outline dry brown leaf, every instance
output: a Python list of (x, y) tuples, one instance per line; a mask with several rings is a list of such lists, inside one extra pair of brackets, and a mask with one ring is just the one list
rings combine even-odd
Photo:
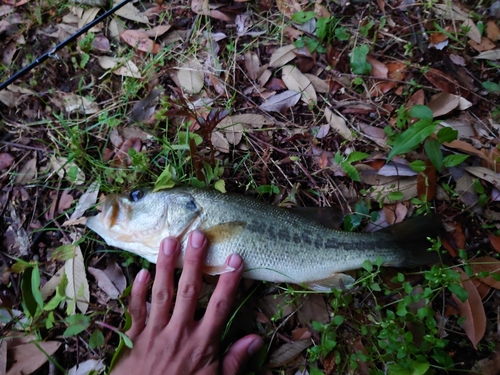
[(115, 12), (115, 16), (116, 15), (129, 20), (141, 23), (149, 24), (149, 21), (147, 17), (137, 8), (131, 3), (127, 3), (121, 8), (116, 11)]
[[(417, 196), (417, 177), (413, 177), (403, 178), (396, 180), (392, 177), (390, 182), (383, 183), (379, 185), (375, 186), (370, 190), (370, 194), (373, 199), (384, 204), (404, 201), (409, 200)], [(389, 194), (397, 192), (402, 193), (402, 197), (396, 201), (390, 200), (388, 199)], [(361, 179), (363, 182), (363, 175)]]
[(62, 343), (57, 341), (46, 341), (44, 342), (37, 342), (37, 346), (33, 343), (28, 343), (16, 346), (10, 350), (10, 358), (13, 364), (7, 372), (7, 375), (12, 375), (31, 374), (41, 367), (42, 365), (48, 361), (49, 356), (51, 356), (55, 353)]
[[(78, 22), (78, 29), (80, 29), (86, 25), (94, 20), (100, 10), (100, 8), (96, 7), (92, 7), (86, 10), (85, 10), (80, 19)], [(89, 32), (98, 32), (102, 30), (102, 26), (98, 25), (97, 25), (91, 28)]]
[(148, 52), (153, 54), (157, 54), (160, 50), (161, 46), (150, 39), (148, 33), (140, 28), (136, 30), (127, 30), (120, 34), (120, 37), (128, 44), (133, 47), (138, 49), (139, 51)]
[(407, 103), (406, 104), (406, 108), (411, 109), (413, 106), (418, 105), (423, 105), (425, 102), (425, 94), (423, 89), (421, 89), (417, 91), (409, 98)]
[[(468, 41), (468, 44), (472, 47), (477, 51), (483, 53), (483, 51), (486, 55), (487, 52), (484, 51), (488, 51), (489, 51), (496, 47), (496, 44), (493, 42), (488, 38), (483, 36), (481, 39), (480, 43), (476, 43), (475, 41), (471, 40)], [(478, 56), (477, 56), (474, 58), (482, 58)]]
[(373, 57), (373, 56), (369, 55), (366, 57), (366, 61), (372, 65), (372, 69), (371, 70), (370, 75), (376, 78), (384, 79), (388, 77), (388, 69), (385, 64), (377, 60)]
[(500, 29), (494, 20), (489, 20), (487, 23), (486, 31), (487, 37), (491, 40), (495, 42), (499, 40), (500, 36)]
[(460, 21), (464, 21), (469, 18), (468, 13), (463, 11), (456, 5), (452, 3), (445, 3), (443, 4), (434, 4), (433, 9), (437, 14), (443, 16), (449, 20)]
[(484, 335), (486, 327), (486, 318), (483, 304), (480, 296), (475, 286), (466, 274), (460, 269), (457, 270), (461, 275), (461, 286), (468, 292), (468, 299), (463, 303), (456, 295), (452, 293), (452, 297), (457, 306), (460, 317), (465, 319), (462, 325), (462, 327), (476, 350), (477, 350), (477, 345)]
[(54, 293), (56, 289), (63, 277), (64, 273), (64, 267), (62, 267), (41, 287), (41, 291), (42, 297), (44, 301)]
[(385, 64), (388, 70), (388, 78), (389, 78), (395, 81), (381, 82), (378, 84), (378, 88), (382, 93), (386, 93), (398, 85), (398, 82), (394, 82), (404, 80), (406, 68), (406, 64), (399, 62), (391, 62), (386, 64)]
[(198, 93), (202, 90), (204, 83), (204, 75), (203, 68), (199, 61), (195, 59), (192, 59), (185, 62), (179, 69), (177, 75), (180, 86), (186, 93), (190, 94), (194, 94)]
[(91, 101), (85, 97), (72, 93), (67, 93), (61, 92), (63, 93), (59, 93), (59, 96), (62, 101), (62, 106), (63, 104), (64, 110), (68, 113), (72, 113), (77, 112), (85, 114), (93, 114), (99, 112), (99, 107), (96, 102)]
[(302, 300), (300, 302), (301, 305), (297, 312), (297, 318), (300, 323), (304, 326), (309, 326), (312, 321), (317, 321), (325, 324), (330, 321), (330, 314), (322, 294), (310, 294)]
[(221, 152), (225, 153), (229, 153), (229, 143), (222, 133), (218, 131), (214, 131), (211, 136), (211, 140), (212, 144), (215, 148)]
[[(470, 260), (469, 264), (474, 272), (475, 273), (479, 273), (485, 271), (489, 272), (491, 274), (495, 274), (500, 275), (500, 260), (487, 256), (483, 256), (485, 257), (480, 257)], [(500, 289), (500, 281), (495, 280), (492, 276), (487, 276), (485, 277), (477, 277), (481, 282), (492, 287), (496, 289)]]
[(120, 266), (115, 262), (117, 261), (109, 261), (108, 265), (104, 271), (109, 278), (116, 287), (120, 293), (121, 294), (126, 289), (127, 285), (127, 281)]
[(324, 112), (326, 121), (328, 122), (332, 129), (344, 138), (348, 140), (352, 140), (352, 134), (348, 127), (347, 128), (346, 122), (343, 118), (333, 113), (332, 109), (325, 108)]
[(275, 68), (280, 67), (286, 64), (295, 58), (296, 56), (294, 52), (297, 49), (293, 43), (289, 45), (285, 46), (279, 48), (274, 51), (270, 58), (269, 66)]
[(159, 25), (151, 29), (145, 31), (148, 36), (152, 38), (156, 38), (166, 33), (172, 26), (173, 25), (164, 24), (163, 25)]
[(463, 22), (462, 27), (465, 28), (465, 27), (470, 28), (468, 32), (467, 31), (467, 36), (472, 40), (477, 43), (481, 43), (481, 33), (474, 22), (469, 18)]
[(232, 21), (232, 18), (225, 14), (215, 9), (211, 9), (210, 5), (208, 0), (191, 0), (191, 8), (194, 13), (198, 14), (212, 17), (223, 21), (230, 22)]
[(279, 112), (283, 110), (287, 109), (295, 105), (299, 101), (301, 97), (301, 93), (293, 90), (288, 90), (278, 94), (270, 97), (258, 107), (265, 111), (275, 111)]
[(63, 226), (74, 225), (75, 221), (82, 217), (86, 210), (90, 208), (96, 204), (99, 191), (100, 187), (100, 182), (94, 181), (81, 196), (77, 205), (74, 211), (70, 217), (70, 219), (63, 223)]
[(103, 362), (103, 360), (90, 359), (76, 365), (68, 370), (68, 375), (90, 375), (88, 374), (99, 375), (104, 371), (106, 367)]
[(276, 0), (276, 4), (280, 12), (285, 16), (289, 18), (294, 14), (297, 12), (302, 10), (302, 7), (299, 1), (295, 0)]
[(452, 94), (457, 94), (459, 89), (457, 84), (453, 78), (439, 70), (431, 68), (424, 75), (434, 86), (443, 91)]
[(269, 358), (268, 367), (273, 368), (282, 366), (290, 361), (298, 355), (307, 348), (312, 345), (311, 339), (306, 339), (293, 342), (286, 343), (273, 352)]
[(328, 93), (330, 89), (328, 83), (316, 76), (312, 74), (308, 73), (304, 74), (311, 82), (316, 92), (323, 93)]
[[(69, 299), (67, 303), (72, 306), (72, 310), (67, 313), (75, 315), (77, 307), (83, 314), (87, 311), (90, 298), (89, 286), (86, 275), (83, 255), (79, 246), (75, 246), (75, 257), (65, 262), (65, 271), (68, 281), (65, 293)], [(72, 302), (76, 300), (76, 304)]]
[(477, 56), (473, 57), (473, 58), (478, 59), (497, 60), (499, 60), (500, 58), (500, 49), (494, 49), (496, 50), (491, 50), (483, 52), (482, 52)]
[(487, 160), (487, 159), (486, 155), (479, 150), (478, 150), (470, 144), (464, 141), (457, 140), (447, 143), (448, 142), (443, 143), (444, 146), (458, 150), (466, 153), (472, 155), (476, 156), (482, 159)]
[(0, 171), (1, 171), (11, 166), (15, 158), (8, 153), (0, 153)]
[(491, 234), (487, 237), (489, 237), (490, 243), (493, 248), (499, 253), (500, 253), (500, 236), (496, 236)]
[(388, 147), (387, 142), (387, 134), (381, 128), (361, 123), (360, 126), (362, 133), (366, 135), (368, 139), (374, 142), (379, 146), (383, 148), (387, 148)]
[(500, 174), (497, 173), (489, 169), (482, 167), (478, 167), (472, 166), (474, 167), (466, 167), (465, 170), (469, 173), (481, 179), (491, 183), (492, 184), (498, 189), (500, 189)]
[(96, 280), (99, 287), (103, 292), (107, 294), (110, 299), (116, 299), (120, 296), (120, 292), (110, 279), (103, 270), (91, 267), (88, 267), (88, 272), (93, 275)]
[(317, 102), (317, 96), (313, 86), (310, 81), (299, 69), (291, 65), (287, 65), (282, 68), (282, 79), (285, 84), (289, 90), (293, 90), (302, 93), (301, 98), (306, 104), (311, 105), (315, 105)]
[[(97, 59), (102, 68), (108, 70), (114, 69), (113, 73), (120, 76), (124, 76), (136, 78), (142, 78), (138, 68), (131, 60), (126, 60), (122, 58), (115, 58), (106, 56), (102, 56)], [(118, 65), (124, 64), (121, 66)], [(118, 68), (115, 67), (119, 66)]]
[(260, 68), (260, 61), (258, 56), (255, 52), (251, 51), (246, 51), (244, 55), (245, 61), (245, 65), (248, 76), (250, 79), (255, 80), (257, 79)]
[(456, 109), (459, 105), (460, 100), (460, 96), (452, 94), (446, 92), (442, 92), (433, 96), (427, 106), (431, 109), (434, 117), (438, 117), (447, 114), (452, 111)]
[(24, 164), (24, 165), (16, 176), (15, 180), (14, 181), (15, 184), (24, 185), (30, 182), (35, 178), (36, 178), (37, 170), (37, 161), (36, 154), (34, 154), (34, 157)]

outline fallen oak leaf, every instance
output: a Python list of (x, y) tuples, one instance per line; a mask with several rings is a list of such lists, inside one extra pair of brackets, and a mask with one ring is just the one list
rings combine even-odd
[(477, 289), (473, 283), (462, 269), (457, 269), (461, 276), (460, 284), (464, 288), (468, 295), (467, 299), (463, 301), (452, 292), (452, 298), (456, 304), (460, 317), (465, 319), (461, 326), (470, 340), (476, 350), (477, 350), (477, 345), (484, 335), (486, 327), (486, 317), (482, 301)]
[(306, 104), (311, 105), (315, 105), (317, 102), (317, 97), (316, 92), (309, 79), (297, 68), (291, 65), (287, 65), (282, 68), (282, 79), (285, 84), (289, 90), (293, 90), (302, 93), (301, 98)]
[(500, 281), (497, 281), (492, 275), (500, 276), (500, 260), (487, 256), (483, 256), (485, 257), (480, 257), (470, 260), (469, 264), (476, 275), (485, 271), (490, 275), (483, 277), (478, 276), (478, 279), (485, 284), (490, 286), (496, 289), (500, 289)]
[(120, 36), (126, 43), (133, 47), (138, 49), (139, 51), (148, 52), (153, 54), (157, 54), (160, 50), (161, 46), (150, 39), (148, 34), (144, 30), (138, 29), (140, 30), (127, 30), (121, 33)]

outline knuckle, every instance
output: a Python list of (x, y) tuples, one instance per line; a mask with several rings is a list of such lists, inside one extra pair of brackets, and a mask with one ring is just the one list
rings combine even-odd
[(133, 319), (136, 320), (140, 320), (145, 314), (145, 313), (144, 309), (140, 306), (132, 306), (132, 304), (129, 308), (129, 312)]
[(182, 298), (187, 299), (197, 298), (199, 294), (199, 286), (196, 284), (191, 282), (187, 282), (182, 285), (179, 286), (179, 293)]
[(220, 315), (225, 316), (229, 311), (231, 307), (231, 305), (227, 299), (225, 298), (223, 298), (216, 301), (215, 300), (214, 307), (214, 312), (218, 315)]
[(154, 299), (155, 303), (160, 305), (164, 305), (170, 301), (172, 295), (173, 294), (169, 292), (169, 290), (162, 288), (156, 291), (155, 290)]

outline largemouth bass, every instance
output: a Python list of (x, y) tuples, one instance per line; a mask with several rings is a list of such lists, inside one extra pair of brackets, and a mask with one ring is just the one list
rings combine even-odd
[(186, 188), (175, 188), (156, 192), (136, 190), (127, 195), (110, 195), (105, 198), (102, 212), (88, 219), (86, 225), (101, 236), (108, 244), (136, 254), (156, 264), (161, 239), (172, 235), (180, 240), (183, 250), (176, 266), (181, 267), (189, 233), (197, 228), (204, 231), (208, 237), (210, 245), (204, 270), (208, 274), (219, 274), (230, 271), (224, 260), (231, 254), (237, 253), (243, 258), (245, 270), (243, 277), (274, 282), (286, 282), (304, 285), (313, 290), (329, 290), (333, 288), (349, 287), (355, 279), (341, 272), (361, 268), (365, 259), (374, 262), (381, 256), (384, 266), (409, 267), (429, 263), (433, 255), (425, 250), (430, 246), (427, 237), (436, 235), (440, 225), (437, 218), (421, 217), (409, 220), (374, 233), (353, 233), (330, 229), (313, 220), (309, 220), (286, 209), (278, 208), (242, 195), (223, 194), (213, 190)]

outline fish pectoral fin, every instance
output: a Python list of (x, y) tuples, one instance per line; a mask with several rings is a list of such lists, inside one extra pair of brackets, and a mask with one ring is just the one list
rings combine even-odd
[(222, 223), (203, 230), (210, 244), (212, 245), (231, 239), (236, 236), (240, 234), (247, 224), (246, 222), (238, 221), (234, 221), (230, 222)]
[(223, 265), (219, 266), (204, 266), (201, 271), (205, 274), (211, 275), (213, 276), (231, 272), (235, 270), (236, 269), (227, 265)]
[(324, 279), (312, 281), (304, 284), (308, 289), (318, 291), (324, 292), (328, 292), (332, 289), (345, 289), (350, 287), (355, 282), (354, 278), (346, 274), (340, 273), (334, 273), (329, 277)]

